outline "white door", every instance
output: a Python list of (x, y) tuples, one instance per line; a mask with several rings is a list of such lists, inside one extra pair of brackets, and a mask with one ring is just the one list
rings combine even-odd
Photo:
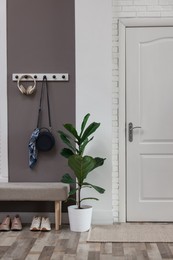
[[(126, 41), (126, 99), (127, 149), (127, 221), (173, 221), (173, 27), (141, 27), (137, 28), (127, 28)], [(131, 131), (128, 130), (129, 123), (133, 123), (133, 127), (142, 127), (133, 129), (131, 124)]]

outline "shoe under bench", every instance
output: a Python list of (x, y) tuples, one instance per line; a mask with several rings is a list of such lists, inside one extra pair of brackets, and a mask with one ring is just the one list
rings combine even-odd
[(70, 188), (68, 184), (61, 183), (47, 182), (15, 182), (9, 182), (7, 183), (0, 183), (0, 201), (54, 201), (55, 203), (55, 230), (59, 230), (59, 228), (61, 224), (61, 207), (62, 201), (65, 201), (68, 197), (68, 195)]

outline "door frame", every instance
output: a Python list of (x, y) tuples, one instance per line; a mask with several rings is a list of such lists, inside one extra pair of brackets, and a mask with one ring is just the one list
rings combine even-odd
[(123, 18), (119, 20), (119, 222), (126, 222), (127, 218), (127, 209), (126, 211), (127, 203), (126, 195), (127, 185), (127, 165), (126, 142), (126, 130), (127, 132), (126, 123), (126, 29), (132, 27), (173, 27), (173, 18)]

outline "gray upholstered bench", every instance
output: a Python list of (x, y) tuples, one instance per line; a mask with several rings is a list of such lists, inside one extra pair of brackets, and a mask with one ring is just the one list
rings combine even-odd
[(0, 201), (54, 201), (55, 203), (55, 229), (59, 231), (59, 227), (61, 224), (61, 202), (67, 199), (69, 190), (69, 186), (68, 184), (60, 183), (55, 183), (51, 182), (47, 183), (42, 182), (44, 183), (20, 182), (16, 183), (12, 182), (8, 183), (0, 183)]

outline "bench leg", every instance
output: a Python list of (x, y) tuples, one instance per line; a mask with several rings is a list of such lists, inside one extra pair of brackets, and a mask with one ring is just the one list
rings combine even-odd
[(61, 201), (55, 201), (55, 230), (59, 230), (59, 226), (61, 225)]

